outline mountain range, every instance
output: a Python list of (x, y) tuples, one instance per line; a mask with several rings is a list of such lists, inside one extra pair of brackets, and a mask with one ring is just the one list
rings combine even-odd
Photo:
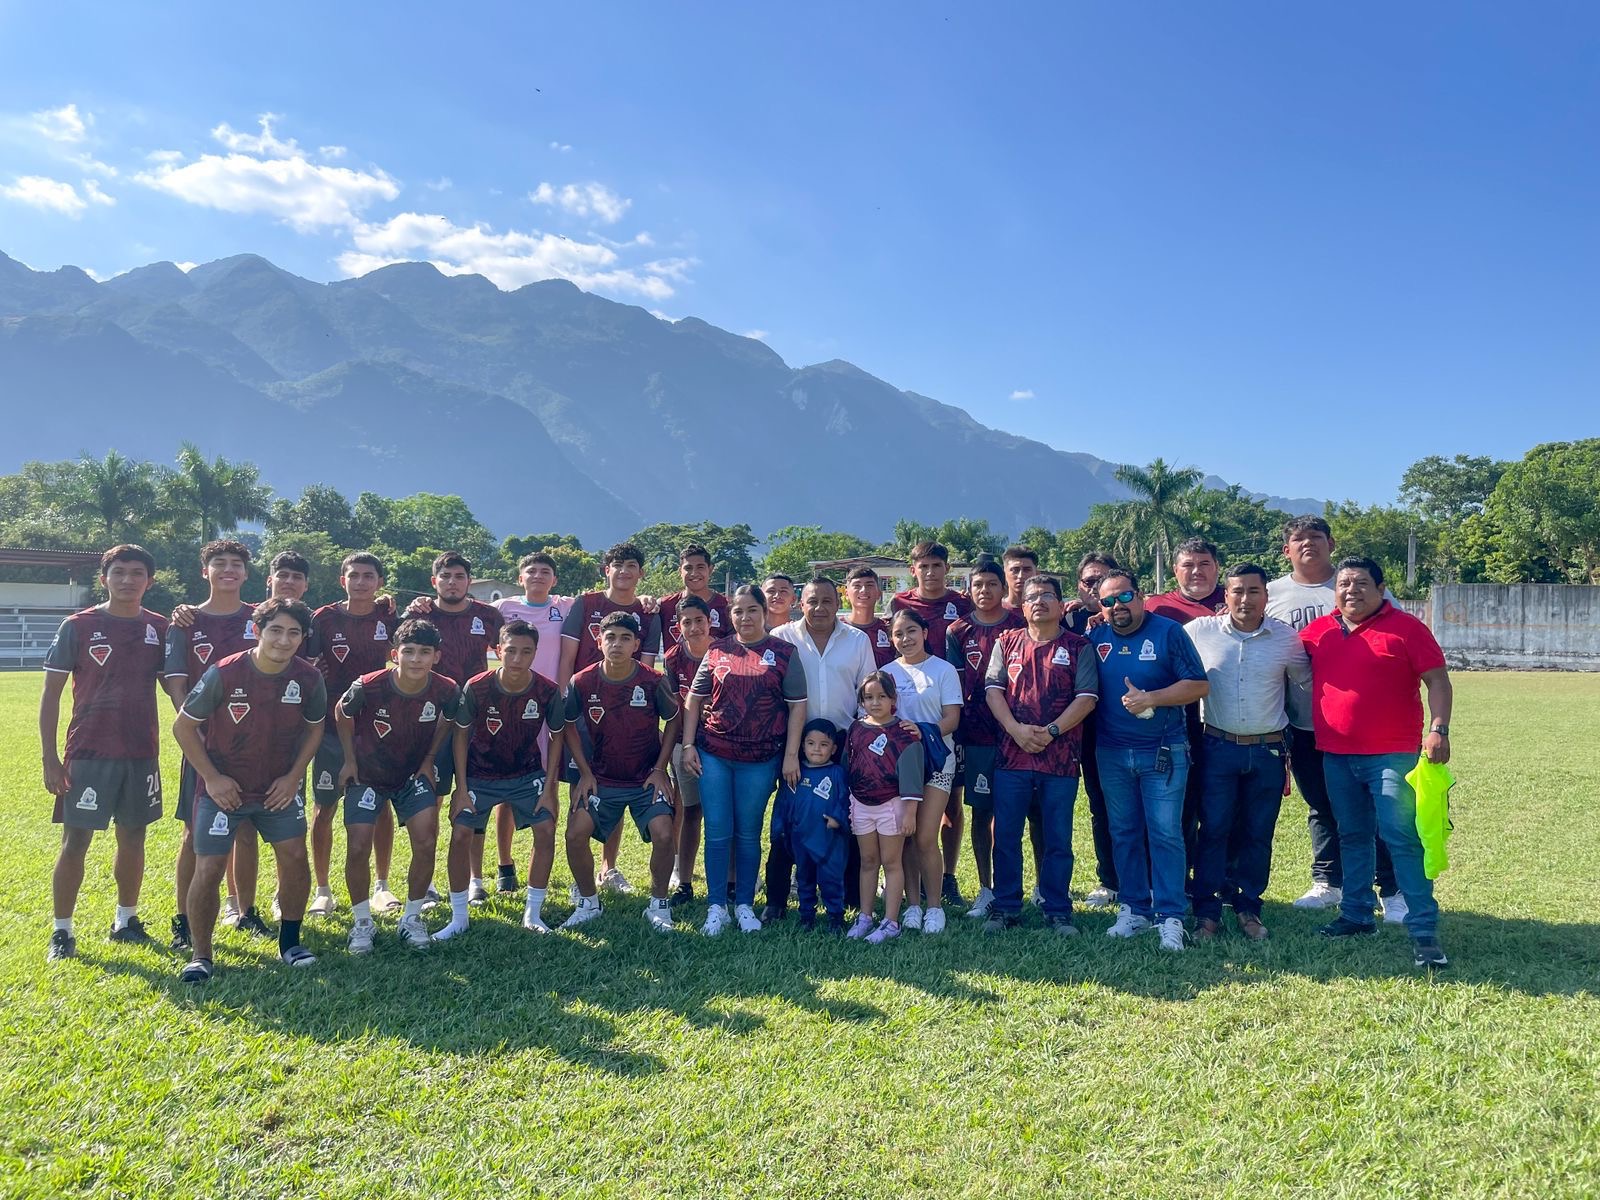
[[(961, 409), (891, 385), (842, 360), (791, 368), (769, 346), (691, 317), (670, 321), (553, 279), (504, 292), (480, 275), (445, 275), (428, 263), (404, 263), (329, 284), (305, 280), (251, 254), (184, 269), (161, 261), (100, 283), (74, 266), (41, 273), (0, 253), (0, 396), (13, 433), (0, 451), (0, 469), (115, 448), (132, 457), (169, 461), (186, 438), (208, 453), (253, 461), (281, 495), (321, 481), (353, 497), (364, 489), (395, 496), (424, 491), (461, 494), (481, 521), (500, 535), (559, 529), (599, 546), (655, 521), (749, 523), (759, 537), (786, 524), (814, 524), (882, 539), (901, 517), (932, 523), (955, 517), (985, 518), (1000, 531), (1079, 525), (1096, 502), (1125, 498), (1112, 463), (983, 426)], [(1321, 510), (1319, 500), (1261, 497), (1288, 511)]]

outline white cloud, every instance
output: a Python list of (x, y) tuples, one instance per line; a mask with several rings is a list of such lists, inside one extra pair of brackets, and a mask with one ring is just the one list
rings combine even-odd
[(157, 164), (173, 164), (183, 161), (185, 156), (181, 151), (170, 149), (152, 151), (146, 155), (147, 161)]
[(325, 159), (341, 159), (345, 157), (347, 153), (347, 147), (340, 145), (327, 145), (318, 147), (318, 155)]
[(440, 192), (453, 188), (453, 182), (448, 176), (442, 176), (436, 180), (426, 181), (423, 186), (429, 190)]
[(1030, 389), (1017, 389), (1010, 393), (1009, 399), (1013, 401), (1025, 401), (1035, 399), (1035, 393)]
[(601, 183), (591, 182), (577, 184), (567, 184), (558, 188), (547, 182), (541, 182), (529, 196), (530, 201), (559, 208), (575, 216), (592, 217), (606, 224), (613, 224), (620, 220), (633, 201), (621, 197)]
[(769, 331), (762, 329), (754, 329), (745, 332), (742, 336), (748, 338), (759, 341), (765, 341), (769, 335)]
[(117, 202), (115, 198), (103, 192), (97, 181), (93, 180), (85, 180), (81, 185), (85, 196), (88, 202), (105, 206), (114, 206)]
[(229, 150), (252, 154), (289, 157), (301, 154), (295, 139), (285, 141), (278, 139), (272, 130), (272, 126), (279, 118), (277, 114), (263, 113), (258, 116), (259, 134), (252, 134), (236, 131), (226, 122), (221, 123), (211, 130), (211, 137)]
[(566, 144), (553, 140), (549, 144), (549, 149), (558, 153), (569, 153), (573, 148), (570, 144)]
[(36, 112), (31, 115), (31, 124), (37, 132), (54, 141), (73, 143), (82, 142), (87, 134), (87, 127), (93, 124), (93, 115), (87, 112), (80, 114), (75, 103), (70, 103), (58, 109)]
[(97, 174), (111, 178), (117, 177), (120, 173), (116, 167), (101, 161), (86, 153), (77, 153), (69, 156), (69, 160), (81, 170), (89, 174)]
[(88, 204), (70, 183), (39, 176), (21, 176), (12, 185), (0, 185), (0, 196), (45, 211), (52, 211), (74, 218), (80, 217)]

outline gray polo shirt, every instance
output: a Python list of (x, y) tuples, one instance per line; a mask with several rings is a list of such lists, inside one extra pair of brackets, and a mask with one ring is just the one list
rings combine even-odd
[(1286, 724), (1285, 700), (1291, 686), (1309, 686), (1311, 664), (1296, 630), (1285, 622), (1266, 616), (1257, 630), (1248, 633), (1237, 628), (1228, 614), (1194, 619), (1184, 627), (1206, 671), (1211, 690), (1201, 701), (1203, 723), (1236, 735), (1257, 735), (1280, 731)]

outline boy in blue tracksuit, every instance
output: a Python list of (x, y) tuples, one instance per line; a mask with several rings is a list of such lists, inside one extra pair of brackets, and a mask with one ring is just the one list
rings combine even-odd
[(799, 920), (802, 929), (815, 927), (816, 905), (819, 890), (831, 932), (844, 932), (845, 874), (850, 840), (848, 790), (844, 768), (833, 762), (839, 740), (837, 728), (828, 719), (811, 719), (803, 728), (801, 778), (796, 788), (780, 785), (772, 819), (774, 840), (786, 838), (795, 861)]

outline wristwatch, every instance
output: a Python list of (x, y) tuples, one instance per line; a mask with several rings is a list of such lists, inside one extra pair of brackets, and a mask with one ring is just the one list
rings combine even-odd
[(1046, 731), (1053, 739), (1061, 737), (1061, 731), (1056, 723), (1052, 722), (1046, 726)]
[(1449, 726), (1445, 724), (1438, 724), (1430, 727), (1430, 732), (1445, 737), (1449, 737)]

